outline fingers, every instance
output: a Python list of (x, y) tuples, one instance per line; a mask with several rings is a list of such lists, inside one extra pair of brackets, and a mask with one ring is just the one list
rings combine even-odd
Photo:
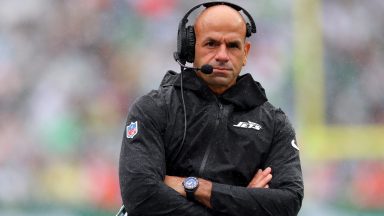
[(260, 168), (254, 177), (251, 182), (254, 184), (256, 184), (266, 180), (265, 178), (270, 178), (269, 174), (271, 174), (271, 168), (269, 167), (267, 167), (263, 172)]
[(268, 183), (270, 182), (272, 178), (272, 173), (271, 175), (272, 169), (269, 167), (268, 167), (264, 170), (259, 169), (247, 187), (250, 188), (269, 188), (269, 187)]

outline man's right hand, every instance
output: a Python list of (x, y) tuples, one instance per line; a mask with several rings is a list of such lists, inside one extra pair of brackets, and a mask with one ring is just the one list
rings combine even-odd
[(271, 175), (272, 169), (269, 167), (266, 168), (266, 169), (262, 171), (260, 168), (251, 181), (248, 185), (247, 188), (269, 188), (269, 187), (268, 183), (270, 182), (272, 178), (272, 173)]

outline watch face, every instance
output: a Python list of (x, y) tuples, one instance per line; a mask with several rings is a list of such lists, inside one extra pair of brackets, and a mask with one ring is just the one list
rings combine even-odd
[(185, 188), (190, 190), (196, 188), (198, 185), (198, 179), (194, 177), (189, 177), (185, 179), (183, 184)]

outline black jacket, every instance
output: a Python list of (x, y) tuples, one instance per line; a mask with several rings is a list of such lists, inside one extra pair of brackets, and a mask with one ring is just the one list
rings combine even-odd
[[(295, 133), (285, 114), (279, 109), (274, 108), (267, 100), (263, 87), (248, 74), (238, 77), (237, 84), (218, 97), (214, 94), (193, 71), (183, 71), (183, 85), (187, 117), (187, 131), (185, 141), (182, 145), (184, 126), (184, 116), (180, 90), (180, 74), (170, 71), (165, 76), (159, 89), (153, 91), (134, 102), (129, 113), (121, 150), (119, 170), (122, 198), (130, 216), (139, 215), (211, 215), (270, 216), (297, 215), (303, 199), (303, 182), (298, 149), (295, 143)], [(212, 210), (197, 203), (191, 202), (163, 183), (164, 175), (183, 176), (194, 176), (213, 181), (211, 199)], [(270, 165), (273, 177), (268, 189), (261, 188), (251, 189), (246, 187), (259, 168), (263, 169)]]

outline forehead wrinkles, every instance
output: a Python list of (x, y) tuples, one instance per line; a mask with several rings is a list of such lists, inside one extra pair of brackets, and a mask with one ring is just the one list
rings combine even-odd
[(244, 24), (246, 23), (243, 17), (239, 12), (232, 8), (228, 6), (224, 5), (218, 5), (207, 8), (200, 13), (196, 19), (195, 24), (195, 30), (197, 34), (202, 31), (208, 31), (208, 30), (224, 32), (236, 32), (243, 33), (245, 38), (246, 25)]

